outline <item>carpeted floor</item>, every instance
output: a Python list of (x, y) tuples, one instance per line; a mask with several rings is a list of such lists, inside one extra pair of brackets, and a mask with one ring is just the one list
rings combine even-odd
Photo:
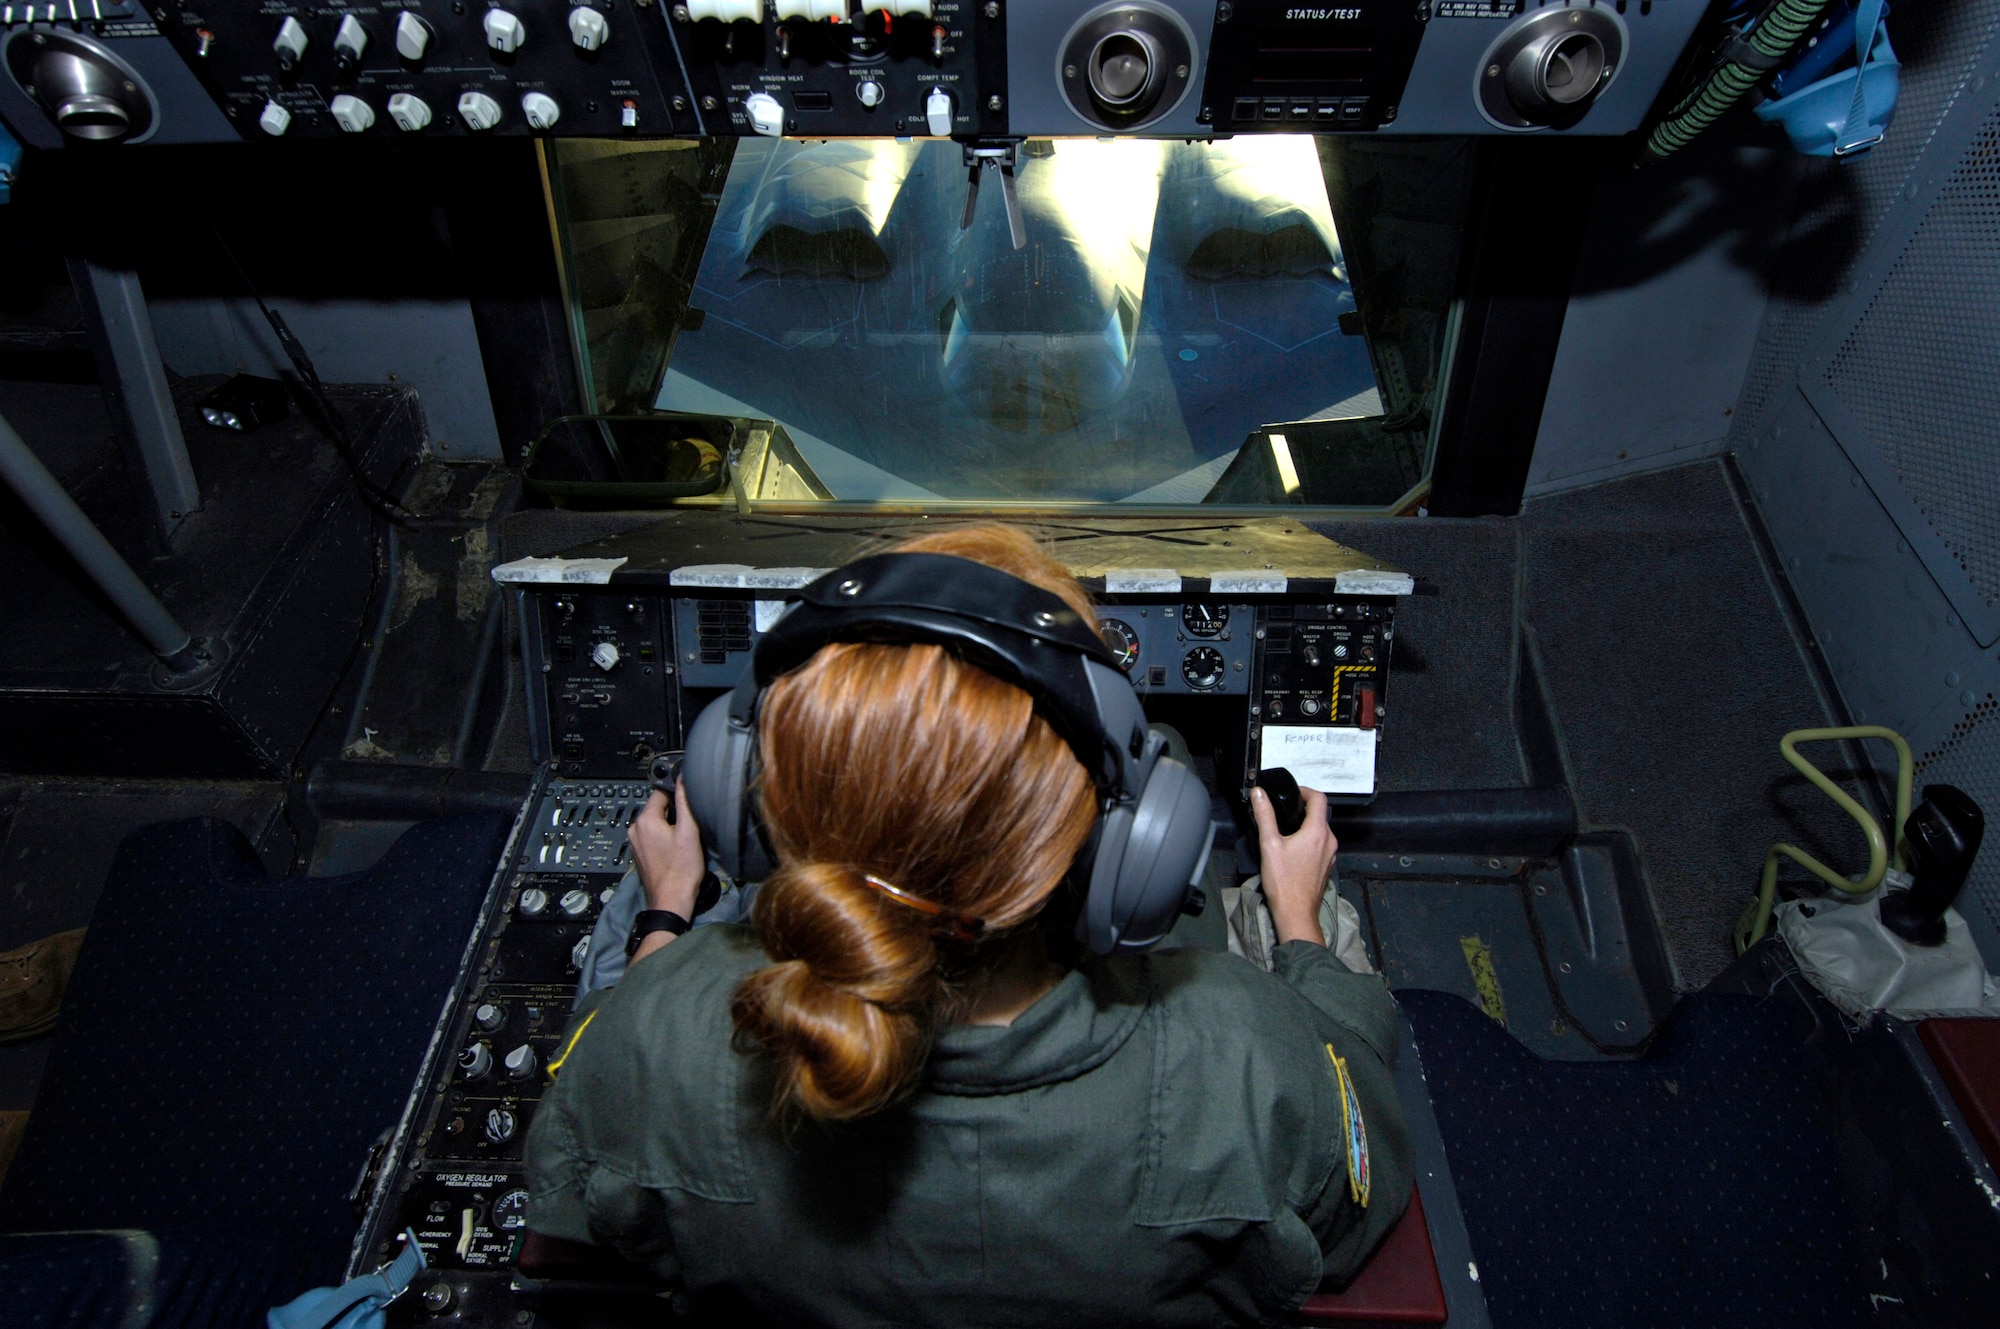
[[(1785, 731), (1835, 722), (1818, 689), (1802, 642), (1777, 595), (1722, 463), (1705, 462), (1535, 501), (1524, 512), (1526, 615), (1536, 630), (1583, 815), (1590, 823), (1626, 826), (1635, 833), (1684, 984), (1700, 988), (1734, 958), (1729, 929), (1754, 890), (1763, 855), (1774, 840), (1792, 840), (1831, 863), (1865, 865), (1865, 844), (1851, 822), (1783, 762), (1776, 745)], [(1839, 753), (1827, 747), (1812, 755), (1830, 763)]]
[(1621, 1063), (1550, 1062), (1535, 1057), (1469, 1002), (1441, 992), (1408, 991), (1397, 994), (1413, 1025), (1495, 1329), (1617, 1326), (1621, 1329), (1764, 1329), (1779, 1325), (1838, 1329), (1872, 1322), (1847, 1222), (1835, 1126), (1805, 1063), (1794, 1015), (1778, 1002), (1703, 994), (1684, 999), (1644, 1060)]
[(1859, 862), (1866, 849), (1848, 821), (1781, 761), (1776, 742), (1789, 729), (1834, 723), (1798, 631), (1774, 586), (1723, 462), (1707, 461), (1533, 501), (1519, 519), (1348, 521), (1316, 524), (1325, 534), (1403, 567), (1438, 590), (1402, 601), (1381, 768), (1384, 790), (1461, 788), (1525, 783), (1512, 706), (1521, 624), (1536, 632), (1583, 816), (1591, 824), (1625, 826), (1636, 835), (1683, 985), (1698, 989), (1732, 960), (1731, 927), (1755, 886), (1763, 854), (1774, 840), (1792, 840), (1833, 863)]

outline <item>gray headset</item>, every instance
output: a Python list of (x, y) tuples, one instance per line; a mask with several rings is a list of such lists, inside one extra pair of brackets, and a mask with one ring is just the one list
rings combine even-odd
[(758, 702), (769, 685), (833, 641), (939, 645), (1030, 694), (1040, 713), (1083, 763), (1098, 791), (1100, 816), (1068, 877), (1081, 896), (1075, 936), (1097, 955), (1143, 950), (1162, 941), (1182, 912), (1199, 912), (1204, 902), (1196, 887), (1213, 842), (1208, 793), (1193, 771), (1164, 754), (1164, 740), (1149, 731), (1137, 693), (1097, 633), (1058, 596), (986, 565), (944, 554), (894, 553), (861, 559), (812, 582), (761, 638), (737, 687), (705, 708), (688, 733), (682, 773), (691, 812), (724, 871), (738, 881), (759, 881), (771, 869), (771, 857), (754, 806)]

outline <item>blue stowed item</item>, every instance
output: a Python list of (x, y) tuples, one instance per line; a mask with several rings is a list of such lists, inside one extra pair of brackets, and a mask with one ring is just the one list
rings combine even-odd
[[(1861, 0), (1854, 10), (1832, 26), (1825, 38), (1776, 79), (1777, 98), (1755, 108), (1760, 119), (1782, 125), (1799, 153), (1822, 157), (1844, 157), (1864, 152), (1882, 139), (1898, 102), (1900, 65), (1888, 38), (1885, 0)], [(1824, 73), (1847, 54), (1846, 37), (1852, 37), (1853, 65), (1836, 73)]]
[(386, 1322), (384, 1307), (401, 1295), (427, 1266), (414, 1230), (406, 1230), (404, 1250), (393, 1260), (372, 1273), (357, 1277), (336, 1288), (323, 1287), (310, 1290), (284, 1305), (269, 1310), (266, 1329), (383, 1329)]

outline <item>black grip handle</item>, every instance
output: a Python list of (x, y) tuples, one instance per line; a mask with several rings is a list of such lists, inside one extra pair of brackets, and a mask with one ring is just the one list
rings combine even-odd
[(1284, 767), (1260, 769), (1255, 781), (1255, 786), (1264, 789), (1270, 799), (1280, 833), (1288, 837), (1299, 830), (1305, 818), (1305, 807), (1298, 783), (1290, 771)]
[(647, 780), (650, 787), (666, 795), (665, 818), (670, 825), (677, 824), (676, 788), (683, 760), (681, 754), (660, 754), (652, 758), (648, 768)]

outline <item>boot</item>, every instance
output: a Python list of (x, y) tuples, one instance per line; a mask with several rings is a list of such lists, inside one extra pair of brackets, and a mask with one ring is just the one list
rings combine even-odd
[(86, 931), (80, 928), (37, 941), (0, 955), (0, 1043), (19, 1042), (45, 1035), (54, 1029), (58, 1011)]

